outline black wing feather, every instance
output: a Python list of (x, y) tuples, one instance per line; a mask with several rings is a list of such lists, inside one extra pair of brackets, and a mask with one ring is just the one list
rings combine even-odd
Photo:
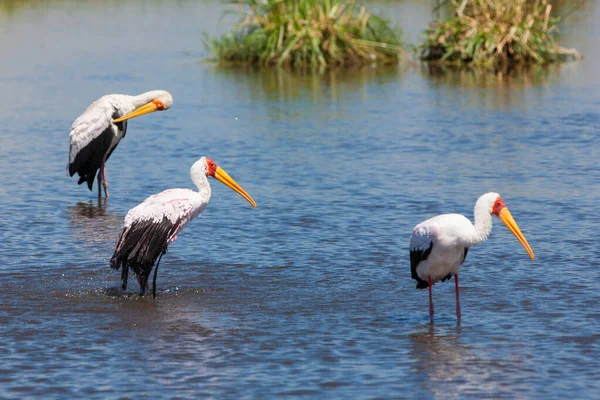
[[(104, 131), (79, 151), (73, 162), (69, 164), (69, 175), (73, 176), (76, 172), (79, 176), (78, 185), (86, 181), (90, 191), (92, 191), (94, 181), (97, 171), (101, 167), (104, 155), (107, 155), (106, 159), (108, 159), (118, 144), (111, 148), (111, 145), (114, 135), (110, 124)], [(124, 131), (123, 138), (127, 129), (126, 121), (116, 124), (119, 130)], [(120, 117), (116, 111), (112, 118)]]
[[(123, 132), (123, 137), (122, 135), (121, 140), (125, 138), (127, 129), (127, 121), (123, 121), (119, 123), (116, 123), (118, 129)], [(106, 160), (108, 161), (112, 153), (116, 148), (120, 142), (120, 140), (115, 146), (111, 148), (107, 155)], [(119, 118), (117, 117), (113, 117), (114, 119)]]
[(411, 249), (410, 253), (411, 269), (411, 277), (417, 281), (416, 289), (423, 289), (429, 286), (428, 282), (423, 280), (418, 276), (417, 272), (417, 268), (419, 263), (427, 259), (432, 250), (433, 246), (433, 240), (427, 249), (423, 250), (419, 249)]
[(149, 220), (136, 222), (122, 231), (115, 251), (110, 262), (111, 267), (116, 270), (120, 268), (131, 268), (137, 276), (143, 279), (147, 279), (156, 261), (160, 255), (166, 253), (169, 242), (169, 238), (172, 237), (182, 222), (181, 218), (174, 222), (170, 221), (167, 217), (163, 217), (162, 221), (156, 222)]
[(112, 130), (109, 127), (79, 151), (73, 162), (69, 164), (69, 173), (72, 177), (76, 172), (79, 176), (78, 184), (81, 184), (86, 181), (91, 192), (96, 174), (98, 170), (101, 166), (104, 155), (109, 151), (113, 136)]

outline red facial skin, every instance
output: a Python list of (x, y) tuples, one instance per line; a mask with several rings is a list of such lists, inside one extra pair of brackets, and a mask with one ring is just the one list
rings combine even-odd
[(154, 99), (156, 100), (152, 100), (152, 104), (153, 102), (157, 108), (157, 110), (164, 110), (164, 105), (162, 101)]
[(207, 175), (210, 176), (215, 177), (216, 169), (217, 169), (217, 165), (212, 159), (208, 158), (206, 158), (207, 170)]
[(506, 208), (506, 206), (504, 202), (500, 196), (499, 195), (495, 202), (492, 210), (492, 214), (494, 214), (497, 216), (498, 216), (502, 209)]

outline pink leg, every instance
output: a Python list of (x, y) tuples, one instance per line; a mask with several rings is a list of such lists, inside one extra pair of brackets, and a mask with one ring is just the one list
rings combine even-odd
[(102, 181), (102, 168), (101, 168), (98, 173), (97, 177), (98, 187), (98, 199), (102, 198), (101, 197), (102, 191), (101, 185)]
[(102, 162), (100, 172), (101, 170), (102, 181), (106, 198), (108, 198), (109, 197), (108, 192), (108, 185), (105, 166), (106, 159), (106, 155), (105, 155)]
[(460, 320), (461, 318), (461, 311), (460, 302), (459, 291), (458, 274), (455, 274), (455, 281), (456, 301), (456, 314), (458, 319)]
[(433, 321), (434, 312), (434, 309), (432, 297), (432, 285), (431, 278), (428, 274), (428, 281), (429, 287), (428, 285), (429, 293), (429, 307), (430, 317)]

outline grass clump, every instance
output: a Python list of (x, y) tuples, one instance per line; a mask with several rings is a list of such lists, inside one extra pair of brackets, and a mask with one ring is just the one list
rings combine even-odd
[(232, 32), (219, 38), (206, 40), (206, 44), (214, 53), (219, 61), (223, 63), (304, 67), (349, 66), (368, 64), (389, 64), (398, 62), (403, 53), (399, 32), (391, 28), (387, 21), (372, 14), (363, 6), (357, 5), (354, 0), (242, 0), (247, 8)]
[(467, 64), (496, 67), (506, 67), (518, 64), (543, 64), (581, 58), (575, 49), (564, 49), (558, 43), (556, 35), (558, 30), (557, 25), (561, 18), (550, 17), (552, 6), (545, 0), (450, 0), (454, 10), (454, 16), (444, 21), (435, 20), (425, 32), (425, 39), (420, 47), (421, 59), (438, 61), (450, 64)]

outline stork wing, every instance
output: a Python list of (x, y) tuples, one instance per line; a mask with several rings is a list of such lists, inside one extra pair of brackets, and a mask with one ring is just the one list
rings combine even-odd
[(417, 273), (417, 268), (421, 262), (427, 259), (432, 250), (437, 236), (430, 230), (418, 224), (414, 229), (410, 239), (410, 253), (411, 273), (411, 277), (418, 281), (417, 288), (424, 288), (428, 287), (428, 282), (420, 279)]
[(67, 168), (68, 175), (72, 176), (76, 173), (80, 176), (78, 184), (86, 182), (91, 191), (93, 183), (97, 171), (110, 156), (117, 145), (120, 131), (125, 135), (126, 123), (113, 124), (112, 119), (119, 117), (119, 113), (113, 103), (112, 95), (107, 95), (93, 103), (81, 116), (76, 119), (71, 128), (70, 139), (69, 162)]
[(95, 139), (97, 138), (111, 126), (111, 122), (116, 111), (108, 96), (104, 96), (89, 106), (84, 113), (77, 118), (72, 125), (69, 136), (70, 140), (69, 165), (73, 164), (79, 153)]
[(116, 248), (111, 260), (111, 265), (114, 269), (125, 268), (132, 268), (139, 277), (149, 273), (158, 257), (166, 252), (169, 243), (173, 241), (182, 228), (205, 208), (207, 203), (202, 201), (199, 194), (187, 189), (170, 189), (149, 197), (143, 202), (129, 211), (125, 218), (125, 223)]
[(184, 224), (192, 219), (206, 207), (207, 202), (199, 203), (199, 194), (189, 189), (169, 189), (155, 195), (150, 196), (140, 204), (129, 211), (125, 218), (125, 227), (144, 221), (155, 223), (160, 223), (165, 219), (173, 224), (178, 225), (176, 230), (175, 235), (180, 231)]

